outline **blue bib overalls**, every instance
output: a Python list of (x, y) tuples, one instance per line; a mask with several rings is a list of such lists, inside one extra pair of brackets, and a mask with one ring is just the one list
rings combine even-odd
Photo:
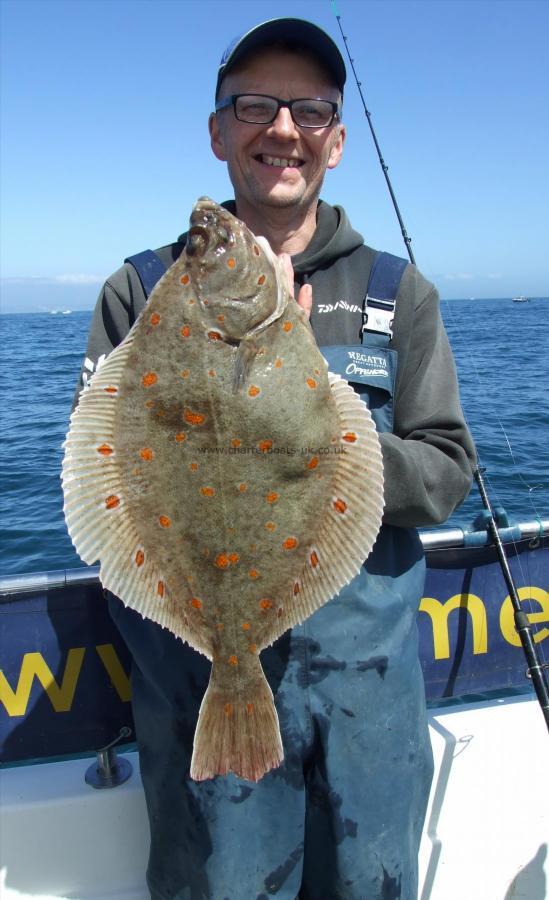
[[(133, 655), (133, 707), (151, 830), (148, 882), (153, 900), (265, 900), (274, 895), (280, 900), (414, 900), (417, 895), (417, 857), (432, 772), (422, 676), (417, 653), (416, 615), (424, 584), (424, 558), (416, 531), (383, 526), (370, 557), (358, 576), (340, 594), (261, 654), (263, 668), (273, 692), (280, 722), (285, 755), (284, 763), (254, 784), (231, 775), (197, 783), (189, 778), (194, 729), (210, 673), (210, 662), (166, 631), (112, 600), (112, 613)], [(369, 312), (371, 330), (364, 333), (362, 344), (321, 348), (332, 370), (346, 377), (367, 401), (380, 431), (390, 431), (397, 355), (389, 348), (390, 328), (382, 333), (388, 312), (374, 303)], [(394, 301), (402, 268), (392, 289)], [(368, 293), (378, 297), (371, 280)]]

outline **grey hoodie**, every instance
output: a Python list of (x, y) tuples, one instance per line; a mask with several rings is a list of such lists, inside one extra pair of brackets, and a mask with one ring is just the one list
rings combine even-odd
[[(438, 295), (433, 285), (422, 276), (415, 266), (408, 265), (403, 275), (397, 299), (391, 348), (399, 353), (394, 402), (394, 432), (380, 434), (385, 469), (385, 524), (402, 527), (423, 527), (443, 523), (469, 492), (476, 457), (474, 445), (462, 414), (454, 362), (440, 315)], [(317, 214), (317, 228), (307, 248), (292, 259), (297, 286), (308, 281), (313, 287), (312, 327), (319, 346), (331, 344), (359, 344), (363, 302), (375, 251), (365, 246), (361, 235), (353, 229), (343, 209), (320, 201)], [(98, 298), (90, 331), (88, 346), (77, 395), (100, 360), (124, 339), (146, 302), (141, 283), (133, 266), (126, 263), (107, 280)], [(182, 252), (186, 237), (183, 233), (176, 242), (154, 251), (168, 267)], [(234, 214), (235, 206), (233, 201), (223, 204)]]

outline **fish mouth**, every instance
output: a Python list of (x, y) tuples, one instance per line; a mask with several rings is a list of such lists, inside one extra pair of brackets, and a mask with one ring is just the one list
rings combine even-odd
[(186, 247), (187, 255), (196, 258), (204, 256), (208, 248), (210, 241), (210, 237), (208, 229), (199, 225), (194, 225), (189, 229)]
[(227, 249), (235, 243), (235, 237), (232, 225), (233, 217), (225, 210), (208, 197), (200, 197), (191, 214), (187, 239), (187, 255), (199, 259), (205, 256), (207, 252)]

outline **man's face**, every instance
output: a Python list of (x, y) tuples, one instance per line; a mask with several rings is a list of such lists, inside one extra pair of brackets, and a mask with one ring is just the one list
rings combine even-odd
[[(306, 209), (316, 203), (327, 168), (334, 168), (341, 158), (345, 132), (337, 120), (329, 127), (317, 129), (305, 128), (295, 125), (287, 108), (281, 108), (274, 122), (264, 125), (242, 123), (236, 119), (233, 109), (229, 107), (210, 117), (210, 132), (213, 151), (219, 160), (226, 161), (241, 216), (247, 204), (257, 211), (276, 208), (299, 207)], [(285, 100), (300, 98), (320, 98), (338, 102), (340, 93), (313, 57), (279, 49), (267, 49), (245, 60), (242, 66), (225, 78), (222, 85), (220, 99), (236, 93), (256, 93), (269, 95)]]

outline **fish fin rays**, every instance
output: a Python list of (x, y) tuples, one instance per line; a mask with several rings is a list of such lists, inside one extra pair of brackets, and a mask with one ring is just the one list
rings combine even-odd
[(220, 663), (213, 663), (209, 685), (202, 701), (195, 735), (190, 774), (194, 780), (200, 781), (233, 772), (239, 777), (256, 782), (271, 769), (279, 765), (284, 760), (278, 719), (271, 690), (262, 671), (258, 657), (253, 657), (257, 668), (248, 693), (244, 695), (227, 688), (226, 680), (220, 674)]
[(143, 617), (168, 630), (177, 637), (186, 642), (210, 660), (212, 655), (208, 642), (201, 637), (197, 629), (191, 631), (185, 616), (170, 589), (154, 565), (149, 564), (146, 570), (138, 573), (134, 566), (129, 565), (123, 566), (116, 553), (103, 556), (100, 571), (100, 580), (104, 588), (114, 594), (129, 608), (139, 613)]
[[(191, 635), (180, 607), (176, 602), (162, 573), (150, 558), (142, 542), (124, 495), (115, 446), (115, 432), (117, 399), (122, 373), (127, 363), (133, 340), (131, 335), (114, 350), (95, 374), (88, 388), (82, 393), (78, 406), (71, 416), (71, 426), (64, 445), (65, 453), (62, 468), (65, 519), (70, 537), (81, 559), (88, 564), (101, 560), (100, 579), (103, 587), (113, 593), (126, 605), (187, 641)], [(196, 649), (211, 659), (210, 647), (194, 633), (192, 643)]]
[(123, 500), (120, 490), (120, 479), (114, 450), (117, 398), (121, 378), (132, 344), (132, 337), (128, 339), (113, 351), (94, 375), (88, 388), (82, 392), (78, 405), (71, 417), (70, 428), (65, 444), (61, 478), (64, 494), (64, 512), (69, 534), (78, 553), (85, 563), (92, 564), (102, 556), (103, 550), (118, 542), (120, 531), (124, 529), (118, 513)]
[(338, 412), (340, 432), (337, 460), (334, 469), (330, 504), (308, 553), (306, 562), (297, 580), (291, 587), (280, 614), (265, 642), (271, 643), (286, 630), (303, 621), (335, 595), (357, 575), (375, 543), (381, 524), (383, 509), (383, 463), (378, 435), (370, 412), (351, 387), (340, 377), (329, 372), (330, 384)]

